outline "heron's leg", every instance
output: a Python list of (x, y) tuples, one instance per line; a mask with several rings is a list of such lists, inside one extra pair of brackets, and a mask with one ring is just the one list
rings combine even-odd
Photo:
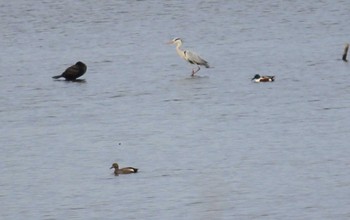
[(196, 72), (197, 73), (200, 69), (199, 65), (198, 67), (197, 65), (198, 68), (195, 72), (193, 68), (192, 71), (192, 76), (191, 74), (192, 78)]

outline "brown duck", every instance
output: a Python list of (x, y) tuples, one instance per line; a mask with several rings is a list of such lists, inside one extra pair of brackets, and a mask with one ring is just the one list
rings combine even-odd
[(138, 169), (138, 168), (131, 167), (127, 167), (119, 169), (119, 167), (118, 163), (113, 163), (111, 167), (110, 168), (110, 169), (114, 168), (115, 169), (114, 172), (115, 176), (118, 176), (120, 174), (126, 174), (137, 173)]
[(54, 76), (51, 78), (58, 79), (62, 77), (69, 81), (73, 81), (82, 76), (86, 72), (87, 68), (87, 67), (83, 62), (79, 61), (76, 64), (71, 66), (64, 71), (61, 75)]

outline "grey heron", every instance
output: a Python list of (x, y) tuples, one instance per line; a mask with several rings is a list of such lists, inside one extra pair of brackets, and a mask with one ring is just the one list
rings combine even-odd
[(73, 81), (77, 79), (77, 78), (81, 76), (86, 72), (87, 68), (87, 67), (83, 62), (79, 61), (76, 64), (69, 67), (60, 75), (54, 76), (51, 78), (58, 79), (62, 77), (69, 81)]
[(197, 69), (192, 69), (192, 76), (191, 74), (192, 78), (196, 72), (197, 73), (200, 69), (200, 65), (202, 65), (208, 68), (210, 67), (207, 61), (202, 58), (197, 54), (191, 51), (187, 50), (181, 50), (180, 48), (182, 45), (182, 39), (180, 38), (175, 38), (169, 42), (167, 43), (170, 44), (175, 44), (176, 46), (176, 50), (179, 56), (191, 64), (193, 64), (197, 65)]

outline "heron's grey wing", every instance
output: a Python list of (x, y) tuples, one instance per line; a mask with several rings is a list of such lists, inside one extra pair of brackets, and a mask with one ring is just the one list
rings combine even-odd
[(209, 67), (208, 62), (202, 58), (197, 54), (191, 51), (186, 50), (185, 52), (184, 50), (185, 58), (191, 63), (192, 63), (200, 65), (204, 65)]

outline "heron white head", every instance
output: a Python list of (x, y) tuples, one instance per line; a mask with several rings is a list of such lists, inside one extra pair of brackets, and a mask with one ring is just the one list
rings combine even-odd
[(168, 44), (172, 44), (181, 45), (183, 41), (182, 39), (177, 37), (178, 38), (175, 38), (168, 42)]

